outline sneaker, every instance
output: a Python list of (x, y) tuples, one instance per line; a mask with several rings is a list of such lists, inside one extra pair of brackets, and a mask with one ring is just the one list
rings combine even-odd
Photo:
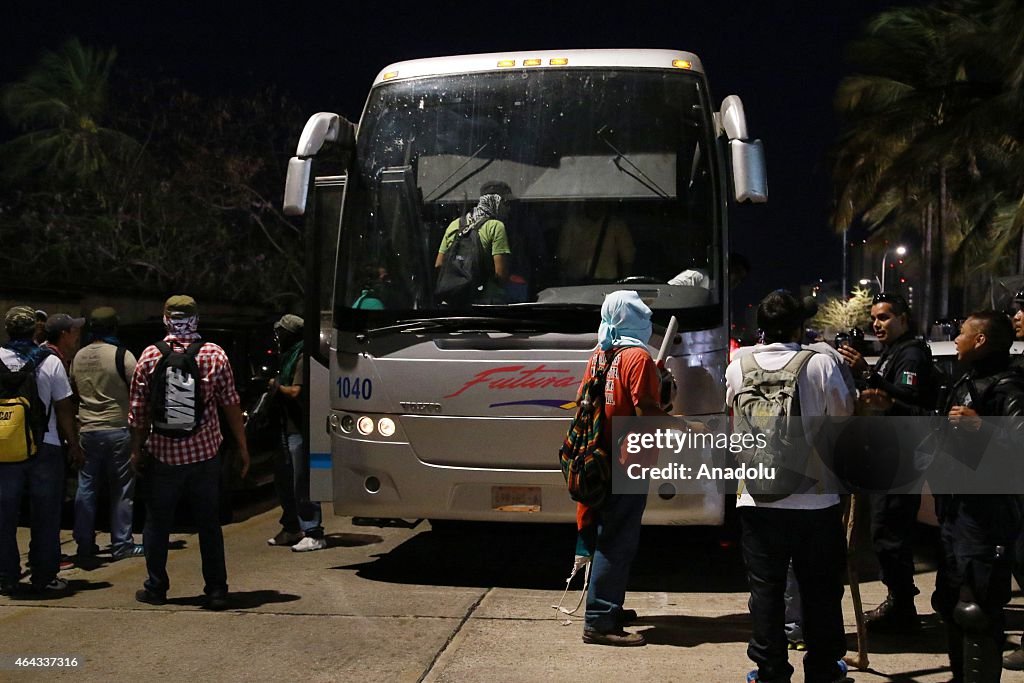
[(877, 633), (903, 633), (909, 631), (917, 631), (920, 627), (920, 623), (914, 602), (910, 599), (896, 600), (891, 592), (879, 606), (865, 614), (865, 622), (869, 631)]
[(324, 538), (305, 537), (290, 548), (295, 552), (304, 552), (320, 550), (328, 547)]
[(69, 587), (68, 581), (60, 577), (56, 577), (48, 583), (44, 584), (39, 584), (33, 583), (32, 586), (34, 592), (41, 595), (54, 594), (62, 593), (67, 591)]
[(788, 650), (803, 651), (807, 650), (805, 641), (798, 639), (788, 640)]
[(633, 646), (642, 646), (646, 645), (646, 641), (643, 635), (639, 633), (631, 633), (621, 630), (604, 633), (591, 629), (584, 629), (582, 639), (584, 643), (591, 644), (626, 647)]
[(18, 592), (20, 584), (17, 582), (0, 581), (0, 596), (13, 596)]
[[(832, 681), (832, 683), (846, 683), (852, 681), (847, 675), (849, 670), (847, 664), (842, 660), (837, 660), (837, 666), (839, 670), (839, 676)], [(746, 674), (746, 683), (758, 683), (760, 680), (758, 676), (758, 670), (754, 669)]]
[(290, 532), (282, 530), (275, 536), (267, 540), (267, 544), (271, 546), (292, 546), (298, 543), (303, 539), (303, 535), (299, 532)]
[(1013, 652), (1003, 657), (1002, 662), (1002, 667), (1005, 669), (1015, 671), (1020, 671), (1024, 670), (1024, 647), (1017, 649)]
[(166, 595), (153, 592), (145, 588), (138, 590), (135, 594), (135, 598), (137, 602), (153, 605), (164, 605), (166, 602)]
[(76, 566), (76, 562), (71, 556), (65, 555), (61, 555), (59, 563), (59, 571), (63, 571), (75, 568)]
[(134, 544), (134, 543), (112, 554), (112, 559), (115, 561), (131, 558), (140, 557), (144, 557), (144, 546), (141, 544)]
[(213, 611), (220, 611), (228, 608), (227, 592), (223, 590), (216, 590), (208, 594), (206, 598), (206, 608)]

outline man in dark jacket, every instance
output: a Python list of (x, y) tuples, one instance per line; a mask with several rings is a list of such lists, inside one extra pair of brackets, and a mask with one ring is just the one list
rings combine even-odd
[[(1005, 638), (1003, 608), (1010, 599), (1011, 549), (1021, 530), (1022, 496), (1015, 493), (964, 494), (950, 493), (935, 496), (943, 548), (932, 604), (947, 624), (949, 654), (954, 682), (999, 681), (1001, 649)], [(1014, 462), (1024, 446), (1024, 400), (1024, 374), (1010, 366), (1009, 350), (1014, 337), (1010, 320), (1001, 312), (983, 311), (970, 315), (956, 340), (958, 359), (967, 371), (953, 386), (944, 407), (951, 429), (945, 431), (940, 453), (956, 457), (974, 454), (1002, 456), (1004, 462)], [(890, 402), (881, 390), (866, 390), (867, 399), (885, 408)], [(1014, 420), (982, 421), (982, 417), (1018, 418)]]
[[(875, 368), (870, 370), (861, 354), (846, 344), (839, 349), (862, 389), (869, 387), (884, 390), (893, 400), (892, 406), (884, 415), (909, 415), (920, 409), (932, 411), (935, 407), (935, 380), (931, 354), (925, 342), (916, 339), (913, 332), (907, 302), (898, 294), (880, 293), (874, 297), (871, 313), (872, 327), (883, 349)], [(877, 607), (865, 614), (868, 626), (873, 632), (903, 632), (920, 627), (913, 597), (919, 593), (914, 582), (913, 533), (921, 501), (920, 494), (895, 494), (879, 493), (870, 495), (872, 544), (880, 565), (881, 577), (888, 590), (887, 598)]]

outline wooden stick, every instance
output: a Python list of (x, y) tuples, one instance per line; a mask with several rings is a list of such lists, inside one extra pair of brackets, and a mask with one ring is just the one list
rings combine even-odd
[(855, 494), (851, 494), (848, 499), (845, 518), (847, 541), (847, 565), (850, 590), (853, 603), (857, 634), (857, 655), (846, 655), (843, 659), (849, 667), (862, 670), (867, 668), (869, 664), (867, 634), (866, 626), (859, 586), (859, 579), (855, 559), (858, 512), (859, 502)]

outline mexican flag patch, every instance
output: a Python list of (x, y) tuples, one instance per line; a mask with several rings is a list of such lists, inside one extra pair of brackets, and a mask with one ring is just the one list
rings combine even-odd
[(901, 373), (898, 384), (902, 385), (913, 386), (917, 386), (918, 381), (917, 378), (917, 373), (913, 372), (905, 371)]

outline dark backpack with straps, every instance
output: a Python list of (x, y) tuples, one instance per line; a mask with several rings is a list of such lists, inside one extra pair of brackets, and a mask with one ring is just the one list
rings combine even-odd
[(162, 354), (150, 380), (150, 418), (154, 433), (175, 438), (188, 437), (196, 432), (201, 425), (204, 408), (201, 372), (196, 358), (204, 344), (201, 340), (191, 343), (183, 352), (160, 340), (155, 345)]
[(481, 293), (490, 275), (491, 268), (488, 267), (488, 256), (485, 252), (478, 230), (491, 218), (485, 217), (468, 225), (464, 216), (460, 218), (459, 228), (452, 243), (444, 254), (435, 291), (435, 300), (452, 305), (468, 305)]
[(49, 413), (38, 392), (37, 369), (51, 353), (44, 348), (36, 348), (25, 363), (18, 370), (12, 370), (0, 361), (0, 463), (13, 463), (22, 462), (36, 455), (46, 433), (49, 420)]
[(615, 352), (599, 355), (595, 361), (592, 377), (581, 387), (577, 400), (577, 410), (559, 452), (559, 461), (571, 499), (593, 508), (600, 508), (611, 491), (611, 457), (602, 437), (604, 421), (606, 375), (615, 357)]

